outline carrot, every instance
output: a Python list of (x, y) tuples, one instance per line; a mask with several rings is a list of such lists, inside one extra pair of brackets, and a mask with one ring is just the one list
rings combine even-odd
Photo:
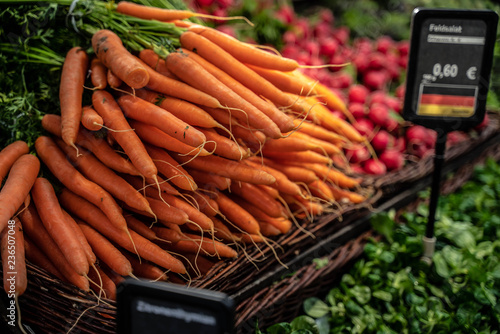
[(217, 16), (199, 13), (187, 10), (160, 8), (138, 4), (128, 1), (120, 1), (116, 7), (116, 11), (119, 13), (145, 19), (163, 21), (167, 22), (192, 18), (197, 17), (207, 18), (220, 20), (229, 19), (242, 19), (247, 20), (247, 22), (251, 24), (246, 18), (238, 16), (232, 17)]
[(278, 139), (271, 139), (267, 141), (264, 145), (262, 149), (264, 153), (268, 151), (281, 151), (279, 152), (286, 151), (286, 152), (293, 151), (302, 151), (315, 150), (321, 148), (318, 144), (309, 142), (311, 141), (306, 141), (296, 136), (291, 136)]
[(298, 182), (302, 182), (307, 184), (316, 180), (319, 177), (311, 170), (303, 167), (299, 165), (286, 164), (278, 163), (274, 161), (270, 160), (266, 160), (265, 164), (284, 173), (291, 181)]
[(181, 261), (166, 252), (149, 240), (141, 236), (133, 231), (129, 231), (131, 237), (125, 232), (114, 227), (109, 220), (98, 207), (88, 201), (65, 188), (61, 192), (59, 199), (62, 205), (71, 213), (94, 228), (111, 241), (131, 252), (137, 251), (142, 258), (177, 273), (185, 273), (186, 269)]
[(329, 185), (324, 180), (320, 179), (319, 179), (307, 185), (309, 190), (313, 196), (317, 197), (329, 202), (333, 202), (335, 199), (333, 192), (330, 189)]
[(139, 210), (145, 211), (153, 214), (153, 213), (146, 199), (139, 193), (125, 180), (93, 156), (90, 152), (82, 150), (79, 156), (60, 140), (56, 140), (57, 145), (61, 148), (73, 165), (88, 179), (101, 187), (106, 191), (116, 198), (126, 203), (126, 204)]
[(160, 222), (167, 222), (176, 224), (181, 225), (187, 223), (189, 218), (188, 214), (184, 211), (179, 208), (169, 205), (162, 201), (158, 199), (147, 197), (147, 199)]
[(264, 222), (274, 225), (282, 234), (287, 233), (291, 229), (292, 225), (291, 221), (285, 217), (271, 217), (268, 213), (257, 206), (246, 200), (237, 196), (231, 198), (239, 205), (253, 216), (259, 223), (262, 227), (261, 223)]
[(43, 224), (33, 203), (31, 203), (28, 208), (20, 212), (19, 218), (23, 227), (23, 230), (28, 238), (44, 253), (61, 273), (64, 276), (65, 280), (85, 291), (89, 291), (89, 282), (87, 278), (77, 273), (68, 261), (65, 256), (47, 231)]
[(114, 282), (115, 286), (117, 286), (121, 284), (121, 283), (125, 281), (125, 277), (122, 276), (118, 274), (112, 270), (103, 263), (100, 265), (100, 269)]
[(91, 61), (90, 66), (90, 75), (92, 84), (94, 89), (105, 89), (107, 85), (107, 71), (108, 71), (106, 67), (99, 59), (94, 57)]
[(166, 59), (166, 64), (168, 69), (182, 80), (192, 86), (216, 98), (222, 104), (231, 109), (233, 114), (245, 124), (247, 124), (263, 132), (268, 136), (272, 138), (281, 138), (281, 132), (277, 125), (265, 114), (250, 103), (242, 98), (219, 80), (207, 71), (198, 63), (185, 53), (179, 52), (172, 52)]
[(316, 138), (308, 134), (299, 131), (295, 131), (289, 136), (301, 140), (309, 142), (311, 144), (317, 147), (310, 149), (318, 153), (323, 153), (329, 156), (334, 156), (332, 155), (340, 154), (342, 151), (337, 144), (331, 142)]
[(211, 74), (227, 86), (264, 113), (272, 120), (276, 123), (282, 132), (288, 132), (294, 128), (291, 118), (271, 103), (259, 97), (251, 90), (241, 83), (219, 68), (195, 53), (186, 49), (182, 49), (182, 52), (187, 54), (204, 68)]
[(187, 258), (185, 259), (190, 263), (192, 267), (196, 268), (196, 272), (193, 274), (198, 275), (206, 275), (215, 264), (216, 263), (212, 260), (204, 256), (193, 254), (185, 254), (183, 255)]
[(35, 148), (39, 157), (45, 164), (56, 178), (66, 187), (72, 191), (88, 200), (100, 208), (117, 228), (127, 232), (125, 219), (124, 219), (120, 208), (112, 196), (101, 187), (95, 183), (89, 180), (79, 172), (71, 164), (66, 158), (63, 152), (51, 138), (44, 136), (40, 136), (35, 142)]
[(84, 127), (89, 130), (94, 131), (98, 131), (102, 128), (103, 124), (103, 121), (101, 116), (90, 106), (84, 106), (82, 109), (82, 115), (81, 122)]
[(312, 164), (306, 163), (308, 164), (301, 164), (302, 166), (311, 170), (315, 172), (318, 177), (326, 179), (339, 186), (343, 188), (353, 188), (360, 185), (361, 179), (359, 178), (354, 178), (349, 176), (332, 166), (328, 166), (320, 164)]
[(146, 64), (157, 72), (165, 76), (175, 79), (177, 79), (167, 68), (165, 64), (165, 60), (161, 58), (154, 50), (145, 48), (139, 52), (139, 58)]
[(214, 236), (227, 242), (231, 243), (240, 241), (240, 237), (237, 237), (224, 222), (220, 219), (216, 217), (211, 217), (212, 220), (214, 225)]
[(101, 261), (107, 265), (111, 269), (115, 272), (123, 276), (129, 276), (132, 272), (132, 267), (130, 263), (120, 250), (113, 245), (107, 238), (90, 226), (80, 221), (78, 225), (81, 231), (85, 236), (100, 262)]
[(176, 154), (172, 154), (172, 157), (177, 161), (189, 167), (203, 171), (213, 173), (217, 175), (229, 178), (233, 180), (247, 182), (257, 184), (272, 184), (277, 180), (271, 175), (263, 171), (252, 168), (246, 165), (241, 161), (235, 161), (216, 156), (211, 156), (197, 157), (193, 159)]
[(332, 90), (321, 82), (317, 82), (313, 79), (306, 76), (306, 75), (296, 71), (293, 73), (297, 76), (302, 76), (307, 81), (314, 81), (316, 84), (314, 88), (315, 93), (317, 99), (325, 103), (327, 108), (339, 111), (343, 113), (352, 124), (354, 120), (352, 115), (349, 111), (344, 101)]
[(157, 127), (174, 138), (189, 145), (196, 147), (202, 145), (206, 142), (205, 136), (195, 128), (186, 123), (164, 109), (152, 103), (135, 96), (129, 95), (124, 95), (117, 99), (118, 104), (122, 108), (124, 115), (128, 118), (134, 119)]
[(101, 90), (93, 92), (92, 99), (93, 105), (95, 109), (103, 118), (106, 127), (113, 129), (113, 137), (123, 149), (137, 169), (146, 177), (155, 178), (157, 171), (156, 167), (146, 151), (142, 142), (132, 130), (121, 109), (113, 97), (109, 92)]
[(183, 168), (189, 173), (196, 183), (198, 187), (207, 190), (213, 189), (223, 190), (227, 189), (231, 183), (231, 179), (210, 172), (206, 172), (199, 170), (187, 167)]
[(151, 228), (157, 237), (163, 242), (175, 243), (181, 240), (182, 237), (181, 232), (175, 230), (167, 227), (163, 227), (155, 226)]
[(133, 273), (136, 277), (141, 278), (157, 281), (167, 281), (167, 276), (165, 272), (156, 266), (150, 263), (145, 262), (141, 262), (130, 254), (124, 251), (124, 256), (128, 259), (131, 264), (133, 268)]
[(145, 180), (137, 176), (123, 174), (122, 177), (131, 185), (137, 190), (144, 194), (144, 189), (147, 189), (153, 187), (154, 191), (157, 192), (157, 186), (159, 185), (161, 193), (163, 192), (174, 195), (178, 195), (179, 191), (171, 185), (165, 180), (163, 180), (161, 176), (158, 176), (158, 184), (154, 180)]
[(232, 183), (230, 193), (237, 195), (256, 206), (260, 209), (265, 212), (272, 217), (281, 217), (286, 215), (285, 211), (281, 203), (257, 186), (244, 182)]
[(182, 99), (194, 104), (216, 108), (221, 107), (220, 102), (214, 97), (181, 81), (176, 78), (168, 77), (157, 72), (137, 58), (145, 67), (148, 72), (150, 78), (146, 87), (151, 90), (180, 99)]
[(246, 163), (256, 168), (261, 169), (275, 177), (276, 181), (272, 186), (277, 189), (280, 193), (284, 193), (292, 195), (300, 195), (302, 192), (300, 188), (296, 183), (289, 180), (285, 174), (280, 171), (265, 164), (260, 162), (258, 158), (253, 158), (246, 160)]
[(192, 192), (192, 197), (196, 203), (200, 211), (210, 217), (215, 216), (218, 212), (218, 206), (215, 200), (204, 194), (200, 192)]
[(273, 54), (246, 43), (244, 43), (229, 35), (215, 29), (199, 25), (194, 25), (187, 28), (191, 31), (205, 37), (223, 49), (241, 62), (251, 64), (265, 68), (268, 68), (281, 71), (292, 71), (300, 67), (296, 60)]
[(199, 131), (203, 133), (207, 139), (205, 146), (204, 144), (205, 149), (217, 155), (228, 159), (235, 160), (241, 160), (246, 158), (250, 156), (250, 152), (242, 146), (230, 139), (216, 132), (215, 129), (207, 129), (199, 128)]
[[(213, 224), (211, 219), (206, 215), (190, 204), (185, 200), (176, 196), (171, 195), (167, 194), (161, 194), (161, 201), (163, 201), (175, 208), (177, 208), (184, 212), (188, 215), (190, 222), (186, 223), (185, 225), (190, 228), (194, 228), (198, 230), (209, 231), (213, 231)], [(150, 195), (153, 199), (160, 200), (159, 195), (156, 193)], [(198, 226), (193, 226), (196, 224)]]
[(255, 218), (234, 201), (226, 195), (220, 192), (217, 196), (216, 200), (219, 206), (220, 211), (224, 215), (225, 219), (233, 224), (244, 233), (253, 234), (259, 235), (260, 231), (259, 224)]
[(108, 69), (106, 74), (106, 78), (107, 82), (111, 88), (116, 89), (120, 87), (123, 83), (123, 80), (121, 79), (116, 75), (115, 75), (111, 69)]
[(284, 71), (266, 68), (261, 67), (250, 64), (246, 64), (248, 67), (264, 78), (270, 82), (278, 88), (283, 91), (303, 96), (308, 96), (312, 95), (314, 91), (315, 83), (311, 81), (312, 82), (304, 82), (299, 80), (289, 71)]
[(271, 237), (277, 236), (282, 234), (280, 230), (273, 225), (269, 223), (263, 221), (259, 221), (259, 224), (262, 236)]
[(137, 135), (144, 143), (171, 151), (191, 156), (196, 155), (204, 156), (211, 154), (206, 149), (200, 146), (198, 147), (194, 147), (187, 144), (172, 137), (161, 130), (157, 127), (146, 123), (130, 119), (129, 123)]
[(124, 216), (127, 222), (128, 227), (135, 232), (149, 240), (153, 241), (158, 239), (154, 231), (142, 221), (137, 218), (131, 214), (128, 214)]
[(133, 88), (143, 88), (149, 81), (149, 73), (145, 68), (124, 46), (120, 38), (113, 31), (106, 29), (101, 29), (92, 35), (92, 46), (95, 53), (99, 60), (118, 77), (129, 86)]
[(297, 119), (293, 121), (299, 132), (307, 134), (318, 139), (328, 141), (335, 144), (339, 144), (343, 143), (347, 140), (340, 135), (319, 125), (307, 121), (301, 122), (303, 121)]
[(24, 236), (21, 224), (18, 218), (9, 221), (7, 229), (0, 234), (0, 250), (3, 269), (3, 281), (4, 289), (9, 298), (16, 298), (22, 295), (26, 290), (28, 283), (25, 252), (24, 243)]
[(180, 35), (181, 46), (191, 51), (195, 50), (199, 55), (224, 71), (250, 89), (255, 93), (268, 99), (278, 106), (288, 107), (297, 103), (290, 95), (286, 94), (239, 61), (223, 49), (206, 38), (191, 31), (186, 31)]
[(22, 154), (13, 164), (7, 177), (4, 185), (0, 192), (0, 232), (2, 232), (7, 226), (9, 218), (11, 219), (24, 202), (37, 178), (40, 167), (40, 162), (34, 155), (28, 154)]
[(328, 165), (332, 163), (331, 158), (322, 154), (312, 151), (291, 151), (287, 152), (281, 151), (267, 151), (265, 155), (268, 158), (275, 161), (296, 162), (317, 163), (324, 164)]
[(208, 128), (217, 127), (221, 127), (221, 125), (211, 116), (206, 111), (194, 104), (184, 100), (169, 96), (145, 89), (140, 89), (136, 91), (136, 96), (152, 103), (166, 110), (178, 118), (190, 125)]
[(227, 245), (219, 241), (205, 238), (201, 238), (200, 236), (194, 234), (188, 233), (183, 233), (180, 241), (164, 246), (168, 249), (173, 250), (180, 253), (184, 253), (184, 252), (193, 254), (201, 253), (207, 256), (229, 258), (233, 258), (238, 256), (237, 252), (233, 249)]
[[(116, 300), (116, 285), (106, 273), (101, 268), (97, 267), (92, 267), (89, 272), (89, 278), (92, 284), (89, 286), (99, 295), (104, 292), (104, 297), (111, 300)], [(97, 282), (102, 282), (102, 286), (99, 286)]]
[(61, 273), (55, 266), (33, 241), (25, 237), (24, 240), (25, 256), (28, 261), (32, 263), (46, 271), (59, 279), (64, 280), (64, 276)]
[(82, 102), (84, 85), (88, 67), (88, 55), (82, 48), (77, 46), (72, 48), (67, 52), (61, 73), (59, 93), (62, 133), (62, 139), (69, 145), (73, 147), (76, 139), (82, 113)]
[(96, 264), (97, 259), (88, 241), (75, 220), (68, 212), (62, 209), (62, 211), (67, 223), (72, 229), (75, 233), (75, 237), (76, 236), (86, 255), (88, 262), (91, 267)]
[(10, 169), (16, 160), (21, 156), (25, 154), (29, 153), (29, 148), (26, 142), (21, 140), (17, 140), (3, 148), (0, 152), (0, 187), (4, 178), (8, 173)]
[(168, 152), (162, 149), (151, 145), (147, 145), (146, 149), (148, 153), (154, 161), (157, 168), (162, 175), (173, 184), (181, 189), (188, 190), (197, 190), (197, 185), (193, 179), (193, 178), (182, 166), (178, 166), (178, 163), (168, 153)]
[[(81, 146), (92, 152), (100, 161), (110, 168), (118, 172), (133, 175), (140, 175), (140, 173), (134, 165), (128, 160), (127, 160), (120, 155), (108, 144), (106, 140), (97, 136), (93, 133), (81, 128), (77, 137), (76, 144)], [(61, 134), (60, 129), (60, 115), (47, 114), (42, 117), (42, 127), (52, 134), (60, 138)]]
[(338, 186), (334, 184), (329, 184), (330, 189), (332, 192), (335, 199), (339, 201), (342, 200), (347, 200), (351, 202), (352, 203), (358, 204), (363, 202), (367, 200), (366, 196), (347, 189), (343, 189)]
[(258, 234), (239, 233), (235, 233), (235, 236), (239, 237), (241, 242), (245, 244), (252, 244), (261, 243), (265, 241), (264, 237), (261, 233), (257, 235)]
[(85, 252), (74, 230), (69, 224), (64, 215), (54, 190), (49, 181), (45, 178), (39, 177), (35, 182), (31, 192), (33, 200), (43, 224), (48, 232), (77, 273), (85, 277), (89, 270), (89, 263)]
[(305, 215), (313, 218), (316, 216), (320, 215), (324, 212), (325, 206), (315, 201), (298, 196), (293, 196), (283, 195), (290, 208), (296, 210), (294, 214), (298, 216), (301, 213), (305, 214)]

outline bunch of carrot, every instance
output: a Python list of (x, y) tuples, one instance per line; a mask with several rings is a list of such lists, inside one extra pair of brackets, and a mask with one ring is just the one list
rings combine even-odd
[[(19, 212), (18, 217), (26, 236), (28, 259), (60, 278), (84, 290), (92, 289), (114, 299), (116, 286), (126, 275), (159, 280), (181, 281), (205, 273), (220, 258), (235, 258), (246, 244), (267, 243), (269, 237), (287, 233), (300, 218), (315, 217), (332, 208), (334, 203), (359, 203), (365, 201), (359, 179), (349, 176), (332, 164), (344, 145), (366, 141), (348, 122), (335, 116), (330, 110), (347, 111), (339, 98), (325, 87), (300, 73), (300, 66), (294, 61), (239, 41), (216, 30), (176, 18), (171, 21), (185, 30), (179, 37), (180, 48), (163, 58), (147, 47), (140, 52), (129, 51), (116, 33), (108, 29), (97, 30), (92, 37), (92, 54), (77, 46), (68, 51), (61, 73), (60, 96), (60, 114), (46, 114), (41, 123), (47, 134), (38, 138), (35, 144), (36, 155), (51, 174), (38, 177), (38, 168), (27, 182), (26, 191), (10, 190), (7, 181), (2, 191), (16, 193), (17, 202), (7, 213), (1, 205), (2, 224)], [(118, 12), (147, 19), (166, 20), (164, 10), (121, 1), (116, 8)], [(91, 105), (83, 105), (83, 95), (91, 94)]]

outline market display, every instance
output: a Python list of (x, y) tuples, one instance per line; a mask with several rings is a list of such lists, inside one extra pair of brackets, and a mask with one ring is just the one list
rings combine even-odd
[[(407, 169), (429, 160), (434, 150), (435, 132), (402, 120), (401, 111), (408, 52), (408, 41), (397, 42), (386, 35), (375, 41), (350, 37), (348, 28), (335, 26), (332, 11), (322, 10), (318, 19), (307, 21), (287, 6), (275, 13), (283, 33), (280, 47), (239, 38), (238, 26), (244, 34), (255, 28), (252, 20), (243, 15), (230, 15), (231, 1), (124, 1), (116, 2), (56, 0), (19, 8), (1, 7), (0, 15), (17, 23), (37, 17), (40, 32), (29, 36), (30, 22), (20, 28), (25, 33), (0, 44), (0, 57), (11, 57), (19, 64), (41, 64), (50, 71), (25, 84), (32, 74), (16, 73), (2, 64), (6, 77), (3, 87), (18, 79), (22, 81), (0, 96), (6, 107), (0, 122), (2, 129), (0, 156), (0, 227), (4, 290), (19, 309), (18, 298), (30, 292), (30, 283), (40, 291), (39, 281), (30, 282), (27, 267), (62, 287), (61, 297), (83, 301), (76, 311), (83, 316), (91, 307), (105, 307), (96, 317), (106, 331), (113, 327), (116, 287), (127, 277), (235, 291), (252, 278), (237, 276), (285, 265), (302, 250), (300, 245), (314, 245), (316, 236), (336, 232), (333, 221), (342, 221), (344, 213), (370, 214), (385, 185), (403, 179)], [(484, 122), (470, 132), (451, 132), (448, 138), (449, 147), (480, 137), (490, 125), (487, 113)], [(87, 321), (79, 316), (68, 320), (69, 331)], [(10, 256), (15, 255), (15, 284), (5, 284), (11, 277)], [(61, 12), (67, 23), (53, 28), (51, 21), (61, 20)]]

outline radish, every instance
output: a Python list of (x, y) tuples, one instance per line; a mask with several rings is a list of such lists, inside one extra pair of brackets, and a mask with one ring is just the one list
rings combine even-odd
[(393, 132), (395, 132), (399, 127), (399, 123), (395, 118), (391, 116), (391, 112), (389, 112), (389, 117), (386, 122), (385, 127), (386, 130), (392, 133)]
[(382, 69), (374, 70), (376, 69), (370, 69), (364, 73), (363, 77), (363, 81), (366, 86), (373, 90), (380, 90), (384, 89), (389, 79), (389, 76), (386, 70)]
[(357, 119), (356, 123), (353, 124), (354, 128), (362, 135), (370, 139), (373, 133), (374, 127), (373, 123), (369, 120), (365, 118), (360, 118), (362, 119)]
[(418, 125), (412, 125), (406, 129), (406, 131), (405, 135), (407, 139), (409, 145), (413, 145), (426, 144), (428, 133), (425, 127)]
[(377, 152), (381, 152), (385, 151), (388, 147), (393, 147), (394, 145), (394, 137), (386, 131), (384, 130), (379, 130), (373, 137), (371, 141), (372, 146)]
[(333, 37), (337, 39), (340, 45), (346, 45), (349, 39), (350, 31), (350, 29), (346, 26), (340, 26), (333, 31)]
[(352, 148), (346, 148), (345, 151), (345, 155), (346, 157), (350, 163), (359, 163), (368, 160), (371, 156), (367, 148), (363, 146), (358, 145)]
[(352, 114), (354, 118), (358, 120), (365, 117), (366, 113), (366, 108), (364, 104), (359, 102), (351, 102), (353, 103), (349, 103), (348, 109), (351, 114)]
[(375, 49), (379, 52), (383, 54), (386, 54), (395, 47), (395, 41), (389, 36), (381, 36), (376, 40), (375, 45)]
[(387, 57), (383, 54), (380, 52), (375, 52), (370, 54), (369, 59), (369, 68), (371, 69), (378, 70), (386, 67)]
[(196, 0), (197, 4), (198, 4), (203, 7), (207, 7), (211, 6), (214, 2), (214, 0)]
[(395, 138), (394, 146), (394, 150), (395, 149), (402, 153), (406, 151), (406, 141), (405, 137), (402, 136), (400, 137)]
[(401, 152), (400, 152), (396, 149), (388, 149), (386, 150), (380, 154), (379, 158), (389, 171), (396, 170), (398, 170), (402, 168), (404, 164), (404, 158)]
[(378, 103), (370, 106), (368, 113), (368, 118), (375, 124), (373, 125), (377, 125), (381, 127), (385, 127), (386, 124), (389, 117), (389, 110), (384, 104)]
[(370, 159), (366, 161), (365, 160), (363, 167), (364, 171), (369, 174), (376, 175), (382, 175), (386, 173), (387, 172), (387, 168), (380, 160)]
[(354, 84), (349, 87), (348, 92), (348, 99), (350, 103), (360, 103), (364, 104), (369, 96), (370, 92), (368, 88), (361, 84)]
[(332, 37), (329, 36), (325, 37), (319, 38), (320, 49), (319, 51), (321, 55), (331, 58), (337, 51), (339, 47), (338, 41)]

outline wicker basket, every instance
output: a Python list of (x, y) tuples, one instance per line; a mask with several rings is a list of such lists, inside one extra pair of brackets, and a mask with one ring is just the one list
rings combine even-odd
[[(238, 332), (250, 332), (254, 329), (253, 322), (257, 318), (262, 325), (288, 320), (300, 311), (300, 301), (315, 294), (336, 279), (349, 263), (361, 254), (364, 243), (371, 235), (370, 231), (349, 229), (353, 222), (368, 217), (375, 209), (379, 210), (388, 199), (431, 174), (432, 170), (432, 159), (428, 158), (418, 163), (413, 163), (402, 170), (383, 177), (367, 180), (363, 186), (370, 196), (368, 201), (360, 205), (349, 205), (322, 216), (312, 222), (304, 221), (287, 234), (275, 239), (273, 246), (253, 247), (236, 259), (218, 262), (207, 274), (190, 283), (194, 287), (224, 292), (234, 297), (237, 302), (236, 324)], [(41, 269), (28, 263), (28, 289), (19, 301), (23, 322), (32, 328), (34, 333), (66, 333), (71, 329), (71, 333), (114, 333), (116, 326), (116, 304), (108, 300), (99, 300), (91, 294), (86, 294), (73, 287), (54, 278)], [(446, 191), (451, 191), (461, 184), (456, 178), (467, 179), (472, 172), (471, 166), (488, 157), (500, 157), (499, 115), (493, 112), (490, 125), (477, 137), (448, 149), (446, 153), (446, 163), (455, 162), (466, 166), (456, 172), (455, 180), (447, 185)], [(323, 240), (336, 233), (342, 233), (349, 230), (349, 239), (331, 249), (320, 249), (316, 246)], [(319, 270), (311, 263), (312, 257), (328, 256), (328, 265)], [(280, 276), (287, 272), (284, 265), (294, 269), (293, 274), (284, 278)], [(295, 261), (303, 252), (309, 252), (307, 259), (302, 258), (303, 263)], [(470, 161), (464, 164), (463, 160), (465, 155), (470, 155)], [(249, 262), (248, 256), (257, 261)]]

